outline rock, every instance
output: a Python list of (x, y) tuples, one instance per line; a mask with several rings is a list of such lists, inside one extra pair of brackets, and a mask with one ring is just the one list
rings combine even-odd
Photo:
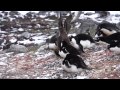
[(21, 45), (15, 45), (13, 43), (7, 51), (10, 52), (22, 53), (26, 53), (28, 50), (25, 46)]
[(90, 34), (90, 35), (94, 37), (96, 29), (98, 25), (99, 24), (91, 19), (86, 19), (82, 21), (78, 31), (78, 33), (87, 33), (88, 29)]
[(29, 32), (25, 32), (21, 34), (21, 37), (24, 37), (25, 39), (29, 39), (31, 35)]
[[(120, 22), (115, 25), (120, 29)], [(120, 30), (119, 29), (119, 31), (120, 31)]]

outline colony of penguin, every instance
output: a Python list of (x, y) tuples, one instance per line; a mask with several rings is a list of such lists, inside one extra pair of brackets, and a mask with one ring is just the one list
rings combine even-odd
[(62, 63), (61, 61), (61, 65), (63, 69), (64, 70), (68, 72), (78, 72), (82, 69), (87, 70), (91, 70), (94, 68), (91, 68), (87, 65), (86, 64), (84, 61), (85, 61), (81, 56), (81, 55), (86, 52), (84, 51), (86, 48), (89, 49), (93, 47), (100, 41), (107, 43), (107, 48), (105, 49), (109, 52), (114, 52), (120, 54), (120, 35), (119, 28), (115, 25), (111, 23), (100, 23), (97, 27), (94, 38), (89, 34), (82, 33), (78, 34), (68, 34), (68, 37), (70, 41), (70, 43), (69, 45), (66, 41), (62, 41), (60, 44), (60, 48), (58, 51), (57, 42), (56, 44), (57, 38), (57, 34), (52, 37), (49, 41), (48, 47), (54, 51), (56, 55), (63, 58)]

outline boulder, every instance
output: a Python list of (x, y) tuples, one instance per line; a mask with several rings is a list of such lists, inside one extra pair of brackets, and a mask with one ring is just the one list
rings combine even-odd
[(84, 19), (86, 20), (82, 20), (81, 23), (81, 24), (78, 31), (76, 32), (79, 33), (87, 33), (89, 29), (89, 31), (90, 35), (94, 37), (96, 29), (98, 25), (99, 24), (91, 19)]
[(23, 38), (28, 39), (31, 37), (31, 34), (28, 32), (25, 32), (21, 34), (21, 37), (25, 37)]
[(22, 53), (26, 53), (28, 50), (25, 46), (21, 45), (15, 45), (13, 43), (7, 51), (10, 52)]

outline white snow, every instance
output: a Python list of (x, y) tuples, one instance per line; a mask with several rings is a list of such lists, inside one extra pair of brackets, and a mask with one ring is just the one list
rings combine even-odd
[(80, 79), (87, 79), (89, 77), (85, 76), (78, 76), (75, 78)]
[(11, 39), (10, 40), (11, 43), (14, 43), (18, 40), (14, 37)]
[(0, 62), (0, 65), (8, 65), (6, 63), (2, 62)]
[(18, 11), (20, 14), (25, 15), (30, 11)]
[(25, 44), (23, 45), (30, 44), (33, 42), (29, 40), (24, 40), (22, 41), (18, 41), (19, 44)]
[(84, 11), (84, 14), (89, 13), (95, 13), (95, 11)]
[[(85, 19), (89, 18), (93, 20), (99, 22), (103, 22), (101, 21), (105, 20), (111, 23), (116, 23), (120, 22), (120, 17), (117, 17), (114, 15), (118, 14), (116, 15), (120, 15), (120, 11), (110, 11), (109, 10), (110, 14), (107, 18), (103, 19), (105, 18), (99, 18), (98, 19), (99, 15), (100, 14), (94, 13), (94, 11), (84, 11), (84, 13), (80, 15), (82, 16), (79, 17), (79, 19)], [(86, 13), (87, 13), (90, 12), (93, 14), (91, 15), (83, 15)]]
[(45, 15), (38, 15), (42, 18), (45, 18), (47, 16)]
[(56, 13), (55, 12), (51, 12), (50, 15), (56, 15)]
[(44, 35), (36, 36), (38, 35), (34, 36), (31, 38), (35, 40), (33, 41), (28, 40), (18, 41), (18, 43), (27, 44), (33, 44), (31, 43), (40, 45), (45, 43), (47, 38), (48, 37)]
[(110, 14), (114, 15), (119, 14), (120, 14), (120, 11), (107, 11), (111, 13)]
[(19, 28), (18, 31), (24, 31), (24, 29), (23, 28)]
[(20, 14), (25, 15), (29, 12), (33, 12), (38, 13), (40, 11), (18, 11)]
[(8, 33), (5, 31), (1, 31), (0, 29), (0, 33)]
[(24, 53), (20, 53), (16, 55), (20, 56), (24, 56), (26, 54)]
[(5, 61), (7, 58), (8, 57), (0, 57), (0, 61)]
[(50, 29), (58, 29), (58, 27), (53, 27)]
[(69, 38), (71, 36), (76, 36), (78, 34), (74, 33), (71, 33), (73, 34), (68, 34)]
[(45, 21), (54, 21), (56, 20), (49, 19), (45, 19)]

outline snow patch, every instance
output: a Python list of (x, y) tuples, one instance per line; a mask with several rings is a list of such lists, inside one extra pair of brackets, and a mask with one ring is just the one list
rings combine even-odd
[(75, 78), (80, 79), (87, 79), (89, 77), (85, 76), (78, 76)]
[(0, 62), (0, 65), (8, 65), (6, 63), (2, 62)]

